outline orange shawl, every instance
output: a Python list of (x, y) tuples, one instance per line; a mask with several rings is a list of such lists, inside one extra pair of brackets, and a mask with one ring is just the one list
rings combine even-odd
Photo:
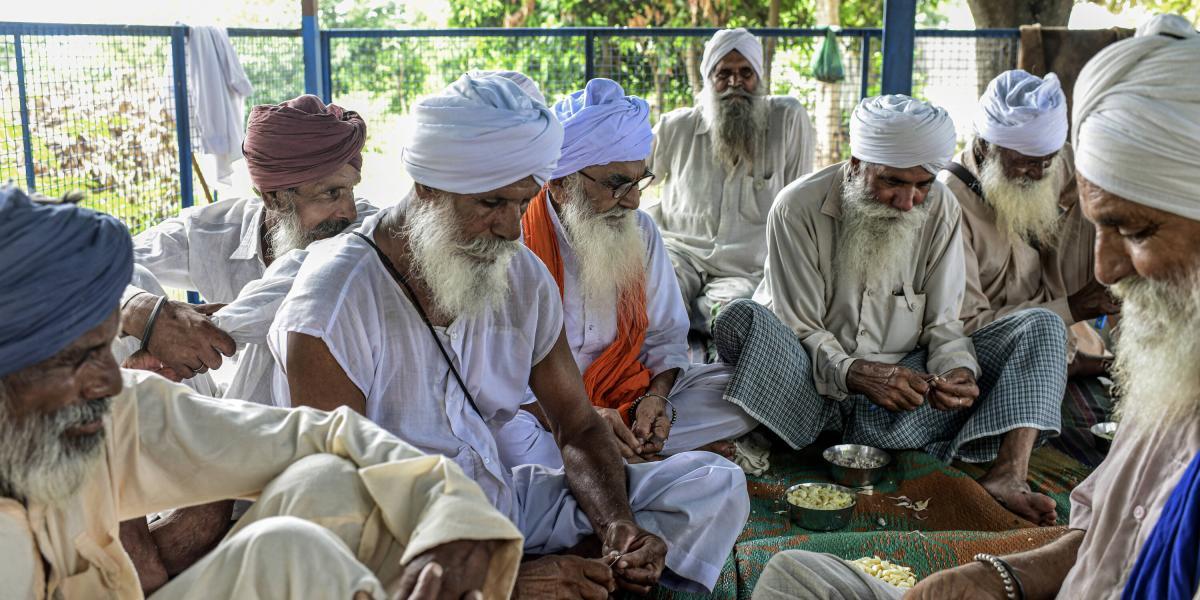
[[(628, 410), (636, 399), (648, 389), (651, 377), (649, 371), (638, 359), (648, 328), (648, 318), (646, 310), (646, 291), (644, 281), (642, 285), (631, 286), (621, 292), (617, 309), (617, 338), (583, 373), (585, 387), (592, 404), (598, 407), (616, 408), (626, 424), (630, 424)], [(558, 285), (561, 298), (564, 288), (564, 265), (559, 251), (558, 240), (550, 214), (551, 209), (547, 188), (543, 188), (531, 203), (522, 219), (524, 242), (548, 267)]]

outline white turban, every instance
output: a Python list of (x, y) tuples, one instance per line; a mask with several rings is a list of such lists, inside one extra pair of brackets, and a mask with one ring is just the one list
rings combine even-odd
[(1136, 31), (1136, 37), (1159, 34), (1182, 38), (1199, 35), (1190, 22), (1182, 16), (1174, 14), (1158, 14), (1139, 25)]
[(556, 103), (553, 109), (564, 128), (564, 139), (558, 165), (551, 178), (559, 178), (579, 171), (589, 166), (645, 159), (650, 153), (653, 136), (649, 121), (649, 108), (646, 101), (635, 96), (626, 96), (620, 85), (609, 79), (598, 78), (588, 82), (585, 88)]
[(952, 158), (956, 145), (955, 126), (946, 110), (904, 95), (885, 95), (863, 99), (854, 110), (850, 120), (850, 142), (852, 155), (860, 160), (896, 168), (908, 168), (920, 166), (935, 174)]
[(1068, 136), (1067, 102), (1056, 74), (1050, 73), (1043, 80), (1022, 70), (1010, 70), (1001, 74), (990, 82), (980, 101), (974, 120), (975, 133), (988, 142), (1012, 150), (1026, 156), (1041, 157), (1060, 151)]
[(759, 79), (762, 79), (763, 50), (760, 40), (743, 28), (719, 30), (713, 37), (706, 42), (701, 65), (701, 72), (706, 81), (717, 64), (732, 51), (736, 50), (749, 62)]
[(540, 185), (549, 178), (557, 163), (563, 136), (563, 127), (546, 106), (533, 100), (510, 79), (494, 75), (475, 78), (468, 74), (463, 76), (440, 94), (419, 101), (412, 112), (415, 126), (411, 141), (403, 151), (402, 160), (407, 171), (415, 182), (452, 193), (467, 194), (486, 192), (509, 185), (532, 175)]
[(476, 79), (492, 75), (503, 77), (512, 81), (516, 84), (533, 99), (543, 104), (549, 106), (537, 83), (521, 72), (506, 70), (473, 70), (466, 73)]
[(1077, 170), (1086, 179), (1109, 192), (1135, 202), (1194, 220), (1200, 220), (1200, 37), (1192, 36), (1181, 39), (1160, 34), (1124, 40), (1106, 47), (1088, 62), (1081, 72), (1074, 90), (1073, 129)]

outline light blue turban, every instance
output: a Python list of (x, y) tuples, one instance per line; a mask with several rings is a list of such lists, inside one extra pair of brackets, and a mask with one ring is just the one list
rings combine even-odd
[(974, 123), (976, 133), (989, 143), (1013, 150), (1023, 155), (1037, 157), (1049, 155), (1059, 151), (1066, 141), (1068, 133), (1067, 101), (1056, 75), (1052, 72), (1041, 79), (1022, 70), (1012, 70), (1002, 73), (990, 82), (980, 100)]
[(564, 128), (564, 137), (559, 162), (551, 178), (557, 178), (572, 174), (590, 166), (645, 159), (650, 154), (653, 135), (649, 120), (649, 108), (646, 101), (636, 96), (626, 96), (621, 86), (612, 80), (599, 78), (588, 82), (583, 90), (577, 91), (554, 105), (554, 112)]
[(532, 175), (539, 185), (549, 179), (557, 163), (563, 136), (562, 126), (547, 106), (535, 101), (512, 80), (498, 75), (475, 77), (467, 73), (440, 94), (420, 100), (413, 109), (414, 132), (401, 157), (405, 168), (415, 182), (437, 189), (458, 194), (482, 193), (507, 186)]
[(0, 307), (0, 376), (5, 376), (52, 357), (85, 333), (99, 325), (117, 309), (122, 292), (130, 281), (133, 267), (131, 237), (124, 225), (112, 217), (70, 205), (45, 205), (33, 203), (19, 188), (0, 186)]

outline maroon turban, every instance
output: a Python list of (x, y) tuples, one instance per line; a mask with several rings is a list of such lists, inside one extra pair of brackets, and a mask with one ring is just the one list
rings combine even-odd
[(326, 105), (316, 96), (305, 95), (277, 105), (257, 105), (251, 111), (243, 144), (243, 151), (251, 179), (260, 192), (275, 191), (292, 187), (330, 175), (347, 163), (361, 170), (362, 160), (361, 152), (365, 143), (366, 123), (357, 113), (332, 104)]

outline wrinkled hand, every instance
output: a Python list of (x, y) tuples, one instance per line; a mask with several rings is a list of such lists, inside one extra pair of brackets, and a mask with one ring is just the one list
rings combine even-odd
[[(147, 346), (149, 351), (182, 379), (188, 379), (199, 373), (218, 368), (222, 363), (222, 356), (232, 356), (236, 350), (236, 343), (229, 335), (211, 323), (207, 316), (224, 305), (206, 305), (202, 308), (181, 302), (168, 301), (161, 310)], [(122, 313), (124, 331), (130, 335), (140, 336), (158, 298), (151, 294), (140, 294), (129, 301)]]
[(166, 378), (171, 381), (178, 383), (183, 380), (173, 370), (166, 366), (158, 359), (145, 350), (139, 350), (127, 358), (120, 366), (126, 369), (150, 371)]
[(973, 372), (965, 368), (958, 368), (936, 378), (932, 382), (932, 388), (928, 396), (931, 406), (937, 410), (948, 411), (955, 411), (971, 407), (980, 394)]
[(1108, 288), (1096, 280), (1092, 280), (1084, 288), (1069, 296), (1068, 303), (1072, 317), (1078, 322), (1095, 318), (1105, 315), (1118, 314), (1121, 310), (1121, 302), (1111, 295)]
[(670, 433), (671, 423), (665, 400), (658, 396), (647, 396), (638, 404), (632, 429), (632, 433), (640, 446), (638, 453), (644, 457), (660, 453), (663, 449), (664, 444)]
[(610, 428), (616, 441), (622, 457), (627, 461), (641, 462), (640, 453), (642, 446), (631, 430), (625, 424), (618, 410), (614, 409), (596, 407), (596, 411)]
[(874, 362), (860, 359), (853, 362), (847, 374), (847, 386), (850, 391), (863, 394), (873, 403), (889, 411), (912, 411), (925, 403), (925, 395), (931, 387), (925, 381), (931, 377), (927, 374), (920, 373), (901, 366)]
[(564, 555), (553, 555), (522, 563), (513, 597), (519, 600), (531, 599), (568, 600), (605, 600), (616, 588), (616, 583), (611, 569), (603, 561)]
[(440, 545), (416, 557), (406, 565), (400, 577), (388, 586), (389, 597), (395, 599), (443, 600), (460, 600), (474, 597), (484, 586), (493, 553), (498, 549), (501, 542), (490, 540), (461, 540)]
[(631, 521), (613, 521), (605, 530), (603, 538), (603, 551), (606, 562), (614, 559), (613, 571), (617, 578), (617, 584), (621, 589), (640, 595), (646, 595), (657, 585), (665, 565), (665, 559), (667, 548), (664, 541), (655, 535), (643, 530)]
[(999, 576), (995, 571), (980, 563), (972, 563), (938, 572), (919, 582), (904, 596), (904, 600), (984, 600), (991, 599), (1004, 600), (1006, 596)]

